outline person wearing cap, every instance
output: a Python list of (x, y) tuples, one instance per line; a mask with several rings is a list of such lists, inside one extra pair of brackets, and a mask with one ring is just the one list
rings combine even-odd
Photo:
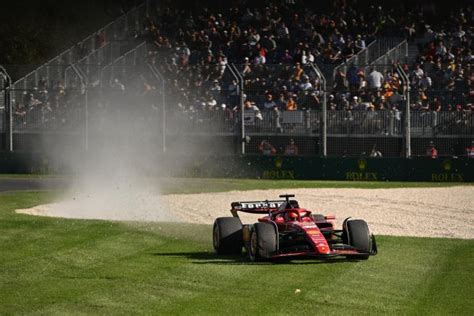
[(355, 110), (361, 110), (362, 108), (360, 106), (360, 102), (358, 96), (354, 96), (353, 95), (352, 100), (350, 103), (351, 108)]

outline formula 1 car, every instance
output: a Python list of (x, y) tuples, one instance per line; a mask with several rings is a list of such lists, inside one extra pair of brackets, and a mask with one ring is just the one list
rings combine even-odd
[[(288, 257), (313, 257), (323, 259), (341, 256), (352, 259), (367, 259), (371, 255), (377, 254), (377, 247), (375, 237), (370, 232), (367, 224), (364, 220), (348, 218), (344, 220), (341, 230), (335, 229), (335, 216), (329, 215), (313, 214), (304, 208), (300, 208), (296, 200), (291, 199), (295, 195), (279, 195), (285, 200), (265, 201), (231, 202), (231, 212), (234, 217), (220, 217), (215, 220), (213, 228), (213, 246), (218, 254), (240, 254), (244, 246), (251, 261), (262, 261)], [(259, 218), (257, 223), (243, 225), (237, 213), (242, 212), (257, 214), (266, 214), (266, 216)]]

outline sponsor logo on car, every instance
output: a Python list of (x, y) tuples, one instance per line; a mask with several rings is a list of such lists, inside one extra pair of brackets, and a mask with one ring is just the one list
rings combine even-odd
[(241, 207), (245, 209), (265, 208), (277, 208), (284, 202), (256, 202), (254, 203), (241, 203)]

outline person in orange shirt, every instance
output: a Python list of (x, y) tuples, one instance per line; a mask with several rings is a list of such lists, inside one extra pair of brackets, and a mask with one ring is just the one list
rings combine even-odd
[(292, 76), (292, 79), (296, 81), (300, 81), (302, 76), (303, 76), (304, 72), (304, 71), (299, 62), (297, 62), (295, 66), (294, 72)]
[(393, 94), (393, 90), (391, 84), (387, 82), (385, 82), (383, 86), (383, 91), (385, 99), (386, 99), (390, 98)]
[(288, 102), (287, 100), (286, 109), (288, 111), (293, 111), (297, 110), (297, 106), (294, 96), (290, 96)]

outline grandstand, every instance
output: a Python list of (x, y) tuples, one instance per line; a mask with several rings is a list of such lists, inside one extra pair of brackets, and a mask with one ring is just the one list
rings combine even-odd
[[(369, 6), (344, 1), (324, 2), (319, 6), (303, 1), (232, 1), (225, 7), (211, 1), (198, 5), (147, 0), (15, 82), (7, 80), (8, 64), (2, 73), (1, 112), (2, 150), (27, 151), (32, 149), (40, 136), (54, 143), (55, 135), (71, 134), (71, 139), (84, 140), (87, 149), (89, 135), (98, 135), (108, 123), (127, 121), (139, 126), (139, 132), (150, 137), (158, 150), (172, 152), (184, 146), (172, 146), (183, 141), (204, 146), (208, 152), (212, 142), (215, 153), (240, 153), (260, 155), (259, 145), (263, 139), (270, 140), (280, 156), (291, 138), (299, 146), (298, 155), (317, 156), (369, 156), (376, 151), (385, 157), (425, 156), (430, 142), (434, 143), (440, 156), (463, 156), (474, 137), (472, 74), (473, 7), (462, 2), (446, 8), (420, 1), (417, 5), (402, 1), (398, 7), (389, 7), (382, 2)], [(137, 105), (142, 110), (133, 112)]]

